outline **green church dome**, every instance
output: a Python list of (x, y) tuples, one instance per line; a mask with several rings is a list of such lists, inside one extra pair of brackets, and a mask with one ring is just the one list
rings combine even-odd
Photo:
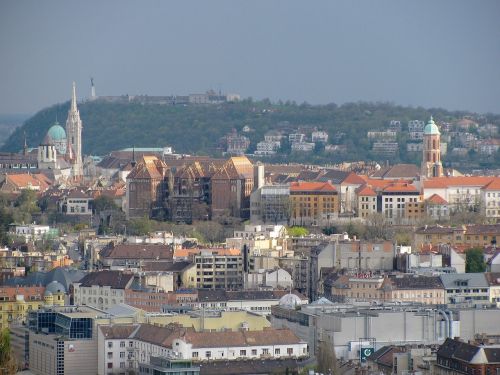
[(440, 133), (439, 129), (435, 123), (432, 117), (431, 115), (431, 117), (424, 129), (424, 135), (439, 135)]
[(47, 133), (53, 141), (58, 141), (65, 140), (66, 138), (66, 133), (63, 127), (57, 122), (52, 126), (51, 126)]

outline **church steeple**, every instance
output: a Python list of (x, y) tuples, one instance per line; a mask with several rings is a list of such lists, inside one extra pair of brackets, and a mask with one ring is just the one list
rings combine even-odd
[(26, 132), (24, 130), (23, 135), (24, 133), (24, 139), (23, 154), (25, 157), (28, 153), (28, 149), (27, 142)]
[(424, 129), (423, 144), (423, 153), (421, 169), (421, 174), (423, 178), (438, 177), (443, 176), (443, 170), (441, 161), (440, 142), (440, 132), (438, 127), (435, 123), (432, 116)]
[(72, 89), (72, 93), (71, 106), (70, 111), (72, 112), (77, 111), (76, 93), (76, 84), (73, 80)]
[(72, 177), (79, 180), (83, 175), (82, 150), (82, 141), (81, 137), (82, 129), (82, 123), (77, 106), (76, 93), (76, 85), (73, 81), (71, 103), (66, 123), (66, 133), (67, 139), (66, 158), (72, 165)]

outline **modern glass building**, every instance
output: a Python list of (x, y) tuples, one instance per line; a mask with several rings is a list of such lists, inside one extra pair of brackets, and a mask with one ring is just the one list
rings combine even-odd
[(87, 316), (81, 316), (76, 312), (72, 311), (68, 314), (62, 311), (47, 310), (29, 311), (28, 322), (30, 331), (38, 333), (53, 334), (60, 335), (68, 339), (92, 339), (93, 331), (93, 319)]
[(167, 357), (159, 357), (151, 356), (149, 365), (143, 363), (139, 364), (139, 375), (200, 375), (200, 367), (193, 366), (192, 362), (190, 360), (169, 358)]

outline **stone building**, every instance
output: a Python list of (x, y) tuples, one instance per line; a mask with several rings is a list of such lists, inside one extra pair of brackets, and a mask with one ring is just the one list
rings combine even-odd
[(127, 219), (136, 218), (162, 216), (164, 209), (164, 202), (167, 197), (168, 187), (168, 178), (169, 172), (166, 163), (155, 156), (143, 156), (137, 163), (127, 177), (127, 187), (126, 191), (127, 209)]
[(249, 159), (243, 156), (233, 157), (226, 161), (223, 165), (211, 178), (211, 213), (213, 217), (230, 216), (244, 218), (250, 218), (250, 195), (253, 189), (254, 179), (254, 175), (253, 166)]

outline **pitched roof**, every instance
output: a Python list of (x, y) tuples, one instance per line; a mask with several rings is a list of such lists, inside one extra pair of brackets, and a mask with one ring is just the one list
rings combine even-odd
[(45, 287), (35, 286), (26, 287), (12, 286), (0, 286), (0, 296), (3, 301), (15, 301), (17, 295), (23, 295), (25, 300), (27, 301), (33, 298), (38, 298), (36, 299), (41, 300), (44, 294)]
[(411, 192), (418, 193), (418, 192), (417, 188), (413, 185), (405, 183), (395, 183), (389, 185), (383, 189), (383, 192)]
[(410, 179), (418, 177), (420, 173), (418, 166), (414, 164), (397, 164), (386, 168), (382, 168), (374, 173), (369, 177), (376, 179)]
[(92, 272), (86, 275), (80, 282), (80, 286), (84, 287), (101, 286), (109, 286), (114, 289), (125, 289), (129, 287), (133, 280), (134, 276), (132, 273), (127, 273), (120, 271), (115, 271), (106, 270), (100, 271)]
[(336, 188), (331, 183), (325, 182), (292, 182), (290, 186), (290, 192), (336, 192)]
[(439, 205), (448, 204), (448, 202), (438, 194), (434, 194), (426, 200), (428, 203), (433, 204)]
[(364, 179), (359, 176), (353, 172), (350, 172), (346, 178), (341, 182), (344, 184), (351, 184), (355, 185), (358, 184), (360, 185), (365, 183)]
[(207, 348), (215, 346), (230, 347), (256, 346), (267, 345), (289, 345), (298, 344), (302, 342), (291, 329), (277, 329), (269, 328), (261, 331), (234, 331), (212, 332), (201, 332), (189, 331), (182, 339), (187, 342), (191, 343), (193, 348)]
[(487, 190), (500, 190), (500, 178), (498, 177), (496, 177), (490, 182), (484, 186), (483, 185), (482, 189)]
[(122, 339), (131, 338), (134, 332), (139, 328), (139, 324), (114, 324), (110, 325), (100, 325), (98, 326), (101, 331), (106, 339)]
[(172, 260), (173, 256), (172, 248), (170, 246), (161, 244), (135, 244), (121, 243), (117, 244), (111, 243), (101, 250), (100, 255), (102, 258), (121, 259), (141, 259), (148, 260), (146, 259), (159, 260)]
[(248, 179), (253, 178), (253, 165), (247, 157), (243, 156), (238, 156), (236, 157), (232, 157), (224, 163), (224, 165), (211, 177), (214, 179)]
[(142, 158), (137, 162), (136, 166), (132, 169), (126, 179), (159, 179), (164, 178), (165, 172), (168, 168), (165, 162), (159, 159), (155, 156), (142, 156)]
[(403, 290), (424, 289), (443, 289), (443, 285), (440, 278), (437, 276), (430, 276), (408, 275), (402, 275), (398, 276), (389, 278), (391, 285), (393, 289)]
[(484, 186), (488, 184), (497, 178), (496, 177), (480, 176), (455, 176), (451, 177), (437, 177), (431, 178), (424, 180), (423, 185), (425, 189), (440, 188), (445, 188), (453, 186), (475, 186), (480, 187)]
[(447, 338), (443, 344), (439, 348), (437, 352), (437, 357), (442, 357), (461, 360), (469, 363), (480, 349), (478, 346), (473, 345), (457, 340)]
[(377, 196), (377, 193), (372, 189), (370, 185), (365, 184), (357, 189), (356, 192), (358, 196)]

